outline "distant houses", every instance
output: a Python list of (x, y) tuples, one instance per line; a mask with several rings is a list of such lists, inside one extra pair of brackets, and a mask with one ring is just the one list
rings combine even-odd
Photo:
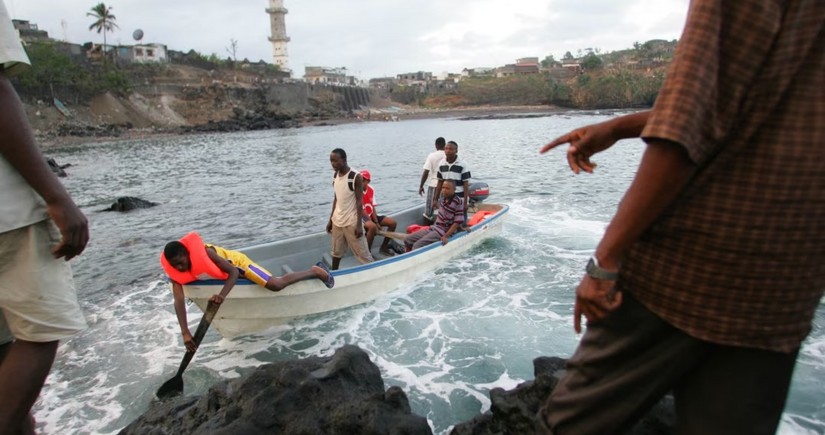
[(49, 37), (48, 32), (39, 29), (37, 25), (26, 20), (13, 19), (12, 22), (24, 46), (34, 43), (52, 43), (61, 52), (75, 59), (79, 56), (83, 56), (91, 62), (101, 61), (104, 56), (108, 56), (120, 64), (143, 63), (165, 63), (169, 61), (167, 54), (167, 46), (163, 44), (153, 43), (130, 45), (104, 45), (90, 42), (81, 45), (55, 40)]
[[(346, 67), (306, 66), (302, 80), (312, 85), (337, 86), (364, 86), (391, 91), (398, 86), (406, 87), (418, 92), (455, 89), (463, 79), (502, 78), (545, 74), (558, 80), (567, 80), (587, 72), (583, 65), (594, 68), (588, 61), (598, 55), (598, 68), (624, 68), (649, 69), (669, 62), (675, 49), (676, 41), (651, 40), (644, 43), (636, 43), (632, 49), (603, 54), (598, 54), (598, 50), (589, 49), (586, 56), (575, 57), (568, 51), (560, 62), (550, 56), (540, 61), (538, 57), (525, 57), (516, 59), (514, 63), (496, 67), (481, 67), (465, 68), (459, 73), (445, 73), (439, 76), (427, 71), (407, 72), (388, 77), (371, 78), (367, 84), (349, 73)], [(54, 40), (35, 24), (25, 20), (13, 19), (13, 23), (24, 45), (40, 43), (50, 43), (59, 51), (80, 62), (102, 63), (105, 58), (117, 65), (174, 63), (209, 69), (229, 65), (233, 68), (263, 73), (282, 82), (291, 82), (291, 71), (281, 70), (265, 61), (256, 62), (218, 59), (215, 54), (205, 56), (192, 50), (185, 52), (170, 50), (163, 43), (139, 43), (132, 45), (105, 45), (89, 42), (82, 45)]]
[(356, 77), (348, 75), (346, 67), (334, 67), (312, 66), (306, 66), (305, 68), (304, 81), (311, 84), (318, 84), (336, 86), (354, 86), (358, 85), (358, 80)]

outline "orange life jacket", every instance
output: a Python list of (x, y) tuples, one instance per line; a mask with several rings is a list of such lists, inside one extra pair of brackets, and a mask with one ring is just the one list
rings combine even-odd
[(488, 210), (483, 210), (477, 212), (469, 219), (468, 226), (473, 226), (479, 223), (484, 220), (487, 216), (494, 214), (495, 214), (495, 212)]
[(431, 226), (424, 226), (416, 224), (411, 224), (406, 228), (406, 232), (409, 234), (424, 230), (428, 230)]
[(163, 268), (169, 278), (178, 283), (182, 284), (186, 284), (197, 280), (213, 278), (220, 279), (227, 279), (229, 275), (218, 267), (208, 256), (205, 245), (198, 233), (193, 231), (187, 234), (179, 240), (188, 250), (191, 268), (186, 271), (180, 271), (172, 266), (165, 257), (164, 253), (161, 251), (160, 261)]

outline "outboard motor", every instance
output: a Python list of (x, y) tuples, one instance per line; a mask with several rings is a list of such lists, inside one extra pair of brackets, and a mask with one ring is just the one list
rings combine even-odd
[(470, 205), (483, 202), (483, 200), (487, 199), (489, 195), (489, 187), (487, 183), (481, 182), (473, 182), (469, 187), (469, 199)]

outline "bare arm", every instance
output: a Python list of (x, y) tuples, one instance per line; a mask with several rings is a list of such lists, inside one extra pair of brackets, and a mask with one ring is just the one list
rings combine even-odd
[(438, 208), (439, 206), (438, 202), (438, 198), (441, 192), (441, 190), (443, 186), (443, 179), (439, 179), (437, 183), (436, 189), (434, 191), (432, 200), (433, 208), (434, 209)]
[(422, 174), (420, 182), (419, 190), (419, 194), (420, 196), (424, 194), (424, 185), (426, 182), (429, 176), (429, 172), (431, 172), (427, 169), (425, 169)]
[(463, 186), (463, 208), (464, 210), (468, 210), (469, 204), (469, 182), (470, 181), (466, 180), (462, 182)]
[[(650, 141), (644, 154), (636, 176), (620, 203), (616, 214), (608, 226), (605, 233), (594, 254), (602, 268), (613, 271), (618, 270), (621, 260), (641, 235), (678, 195), (695, 173), (696, 168), (681, 146), (665, 141)], [(598, 321), (621, 304), (621, 293), (615, 292), (614, 281), (599, 281), (585, 275), (577, 289), (576, 305), (574, 315), (576, 332), (581, 332), (581, 316), (583, 313), (589, 321)]]
[[(356, 214), (357, 216), (361, 216), (361, 212), (363, 209), (363, 189), (362, 178), (359, 174), (355, 176), (354, 185), (356, 202), (355, 200)], [(363, 226), (358, 222), (356, 222), (355, 237), (360, 238), (363, 234)]]
[(220, 269), (229, 275), (225, 282), (223, 287), (220, 293), (212, 296), (209, 300), (219, 305), (222, 303), (228, 294), (234, 287), (239, 276), (238, 269), (226, 260), (219, 256), (213, 248), (207, 248), (206, 250), (209, 257)]
[(187, 351), (192, 352), (197, 348), (197, 344), (194, 341), (188, 327), (186, 306), (185, 305), (185, 297), (183, 293), (182, 285), (172, 280), (172, 285), (174, 301), (174, 307), (181, 331), (185, 347), (186, 347)]
[(640, 136), (643, 129), (651, 112), (645, 111), (611, 119), (601, 123), (590, 125), (576, 129), (555, 139), (541, 148), (539, 153), (545, 153), (559, 145), (569, 143), (570, 145), (567, 151), (567, 158), (570, 168), (577, 174), (582, 170), (591, 174), (596, 164), (589, 161), (591, 156), (610, 147), (619, 140)]
[(450, 237), (457, 232), (460, 226), (460, 223), (456, 222), (454, 222), (441, 238), (442, 245), (446, 245), (448, 242)]
[(670, 142), (658, 140), (650, 140), (644, 153), (637, 174), (620, 203), (616, 214), (609, 225), (596, 251), (597, 258), (603, 267), (616, 269), (624, 255), (632, 245), (659, 215), (676, 197), (695, 173), (696, 167), (682, 147)]
[(332, 227), (332, 217), (334, 213), (337, 203), (337, 195), (334, 195), (334, 200), (332, 204), (332, 208), (326, 229), (327, 233), (331, 233)]
[(51, 250), (56, 258), (64, 257), (67, 261), (78, 255), (84, 250), (89, 238), (88, 223), (87, 219), (73, 201), (63, 186), (47, 165), (44, 158), (36, 144), (22, 105), (8, 78), (0, 74), (0, 136), (0, 153), (20, 174), (23, 178), (46, 202), (48, 213), (60, 230), (61, 234), (61, 242)]

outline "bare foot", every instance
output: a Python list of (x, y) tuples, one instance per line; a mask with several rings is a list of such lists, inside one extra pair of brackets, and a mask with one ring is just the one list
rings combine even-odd
[(321, 267), (319, 266), (312, 266), (311, 268), (319, 280), (324, 281), (328, 278), (330, 274)]

